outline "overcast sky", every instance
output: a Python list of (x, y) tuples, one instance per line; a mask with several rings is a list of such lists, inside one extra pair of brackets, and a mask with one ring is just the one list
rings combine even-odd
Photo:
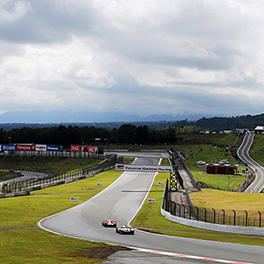
[(195, 114), (236, 115), (264, 113), (264, 1), (260, 0), (139, 0), (0, 0), (0, 113), (6, 112), (60, 110), (104, 112), (113, 112), (145, 116), (159, 114)]

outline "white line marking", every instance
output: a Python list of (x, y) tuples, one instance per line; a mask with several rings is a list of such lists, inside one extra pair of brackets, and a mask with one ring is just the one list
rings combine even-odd
[(168, 252), (156, 250), (147, 249), (132, 247), (129, 248), (142, 252), (156, 254), (175, 257), (181, 258), (194, 259), (199, 260), (203, 260), (220, 263), (233, 264), (254, 264), (252, 263), (240, 262), (229, 260), (217, 259), (213, 258), (205, 257), (190, 255), (185, 254)]
[[(131, 219), (128, 223), (129, 226), (133, 220), (136, 216), (142, 207), (151, 189), (155, 179), (158, 173), (159, 172), (156, 172), (153, 177), (152, 181), (146, 194), (142, 202), (137, 210)], [(162, 158), (160, 158), (158, 165), (160, 165), (162, 161)]]

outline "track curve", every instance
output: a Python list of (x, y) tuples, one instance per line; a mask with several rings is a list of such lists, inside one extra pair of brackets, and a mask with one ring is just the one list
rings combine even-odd
[(264, 188), (264, 169), (261, 165), (251, 158), (249, 152), (254, 142), (254, 140), (255, 134), (246, 134), (244, 137), (243, 141), (239, 148), (238, 147), (237, 153), (238, 157), (245, 163), (253, 170), (255, 171), (256, 176), (254, 180), (248, 187), (245, 191), (245, 192), (252, 193), (260, 193)]
[[(119, 245), (123, 245), (134, 248), (142, 248), (170, 252), (174, 252), (211, 258), (236, 260), (236, 262), (224, 262), (227, 263), (235, 263), (244, 262), (263, 263), (263, 247), (210, 241), (158, 235), (142, 231), (136, 230), (135, 236), (123, 236), (115, 233), (114, 229), (106, 229), (101, 226), (102, 219), (109, 218), (117, 220), (119, 225), (129, 223), (133, 218), (146, 197), (147, 191), (151, 186), (155, 177), (155, 173), (133, 172), (125, 172), (111, 185), (103, 191), (89, 200), (80, 205), (41, 220), (38, 224), (41, 228), (54, 233), (87, 240), (104, 242)], [(140, 158), (136, 159), (135, 164), (153, 165), (158, 164), (159, 158)], [(202, 263), (199, 261), (191, 260), (192, 263)]]

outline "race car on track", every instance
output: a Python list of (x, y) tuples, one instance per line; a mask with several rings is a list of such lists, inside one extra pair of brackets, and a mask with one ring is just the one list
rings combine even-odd
[(103, 220), (102, 222), (102, 226), (107, 227), (117, 227), (117, 221), (107, 220)]
[(134, 232), (134, 228), (130, 226), (124, 225), (125, 226), (117, 227), (116, 228), (116, 232), (120, 234), (132, 234), (133, 236)]

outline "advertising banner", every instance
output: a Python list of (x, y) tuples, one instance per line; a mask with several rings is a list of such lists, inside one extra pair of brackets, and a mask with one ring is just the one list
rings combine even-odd
[(70, 147), (70, 151), (75, 152), (81, 152), (82, 150), (82, 146), (80, 145), (71, 145)]
[(41, 144), (36, 144), (36, 151), (41, 151), (46, 152), (47, 150), (47, 145)]
[(36, 149), (36, 145), (34, 144), (16, 144), (16, 151), (35, 151)]
[(160, 166), (142, 165), (132, 165), (120, 164), (116, 164), (116, 170), (121, 171), (127, 171), (144, 172), (172, 172), (172, 167), (170, 166)]
[(2, 147), (2, 151), (16, 151), (16, 145), (12, 144), (11, 145), (5, 144), (3, 144)]
[(92, 153), (97, 153), (98, 152), (98, 148), (93, 146), (83, 146), (83, 150), (81, 151), (85, 152)]
[(61, 148), (61, 146), (59, 145), (47, 145), (47, 151), (55, 151), (59, 152)]

